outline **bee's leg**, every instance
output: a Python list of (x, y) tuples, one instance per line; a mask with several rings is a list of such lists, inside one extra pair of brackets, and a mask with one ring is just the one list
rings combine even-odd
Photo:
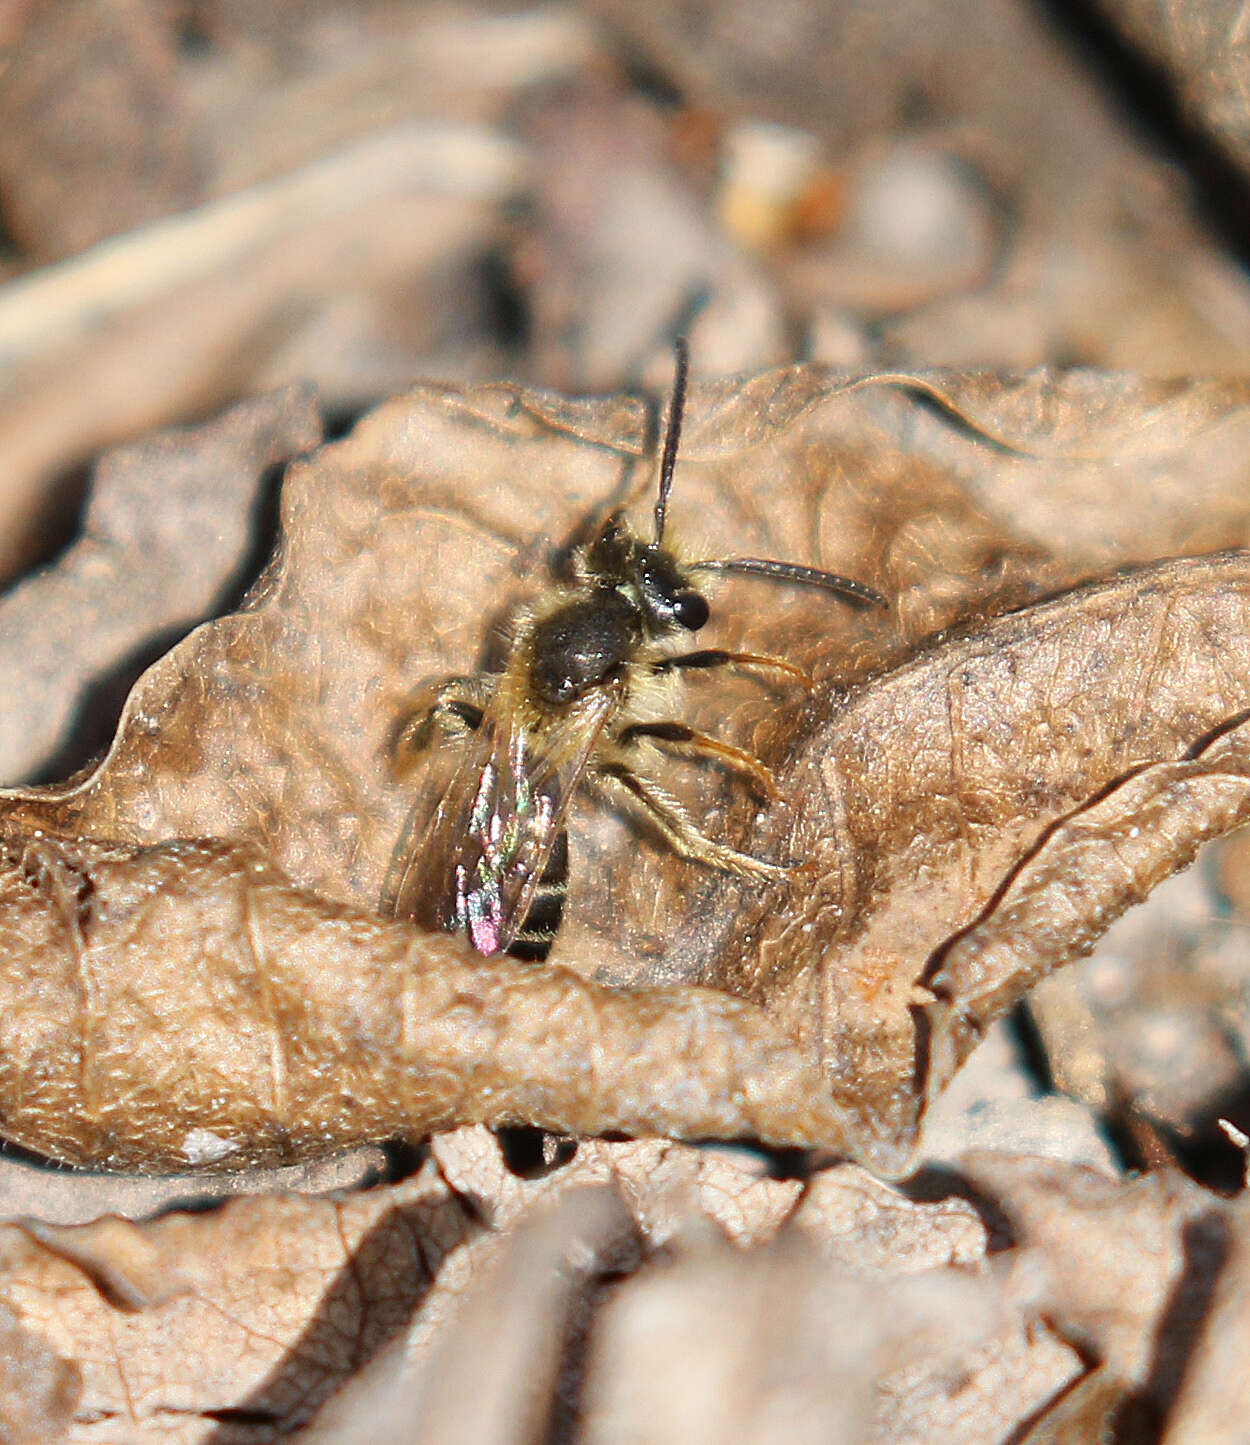
[(436, 742), (462, 740), (478, 730), (490, 695), (492, 680), (484, 677), (458, 676), (443, 680), (420, 693), (394, 733), (393, 752), (396, 770), (401, 776)]
[(769, 799), (779, 796), (770, 770), (750, 753), (678, 722), (658, 721), (628, 725), (615, 736), (615, 743), (626, 748), (643, 739), (665, 744), (678, 754), (711, 759), (727, 769), (747, 777), (761, 795)]
[(707, 669), (727, 666), (781, 674), (809, 691), (814, 685), (807, 672), (780, 658), (759, 654), (733, 652), (717, 649), (704, 649), (659, 659), (652, 664), (653, 672), (664, 673), (681, 670)]
[(789, 870), (784, 866), (770, 863), (707, 838), (689, 817), (678, 801), (653, 781), (640, 777), (626, 763), (612, 760), (597, 760), (594, 766), (594, 780), (612, 797), (640, 814), (655, 827), (672, 849), (679, 855), (742, 877), (774, 882), (786, 877)]

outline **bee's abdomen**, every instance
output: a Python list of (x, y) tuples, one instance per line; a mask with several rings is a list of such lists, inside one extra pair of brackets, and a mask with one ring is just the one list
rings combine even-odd
[(524, 962), (545, 962), (561, 924), (568, 877), (568, 831), (561, 829), (540, 878), (534, 897), (519, 931), (506, 953)]

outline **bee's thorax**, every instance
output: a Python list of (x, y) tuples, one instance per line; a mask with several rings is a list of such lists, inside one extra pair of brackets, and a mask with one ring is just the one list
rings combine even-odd
[(641, 611), (637, 605), (613, 587), (596, 587), (567, 600), (534, 624), (531, 640), (529, 666), (531, 688), (540, 702), (550, 706), (563, 706), (574, 702), (620, 674), (645, 637)]
[(562, 708), (622, 675), (642, 645), (702, 627), (708, 619), (708, 603), (693, 585), (690, 573), (665, 546), (640, 541), (619, 517), (613, 515), (576, 558), (577, 590), (535, 623), (530, 636), (529, 679), (538, 702)]

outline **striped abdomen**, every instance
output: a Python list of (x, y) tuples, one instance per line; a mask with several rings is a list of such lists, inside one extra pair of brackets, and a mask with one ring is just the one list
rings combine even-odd
[(546, 960), (560, 927), (567, 888), (569, 856), (567, 830), (561, 829), (552, 848), (520, 930), (506, 952), (521, 961), (540, 963)]

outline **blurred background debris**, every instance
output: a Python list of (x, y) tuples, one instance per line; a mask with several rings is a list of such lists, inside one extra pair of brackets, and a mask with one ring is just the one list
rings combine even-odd
[[(496, 6), (294, 3), (258, 8), (199, 0), (9, 0), (0, 32), (0, 359), (0, 566), (11, 577), (70, 534), (84, 466), (104, 446), (291, 382), (315, 382), (327, 417), (338, 425), (421, 374), (454, 379), (506, 377), (569, 389), (618, 390), (655, 377), (676, 330), (688, 329), (704, 376), (813, 356), (857, 366), (1091, 364), (1158, 374), (1241, 370), (1250, 354), (1250, 297), (1234, 235), (1236, 199), (1210, 185), (1166, 99), (1145, 113), (1109, 34), (1099, 49), (1060, 4), (791, 3), (764, 18), (742, 4)], [(1197, 19), (1149, 33), (1183, 52), (1183, 97), (1236, 140), (1236, 68), (1195, 70)], [(1124, 6), (1126, 28), (1150, 30), (1146, 6)]]

